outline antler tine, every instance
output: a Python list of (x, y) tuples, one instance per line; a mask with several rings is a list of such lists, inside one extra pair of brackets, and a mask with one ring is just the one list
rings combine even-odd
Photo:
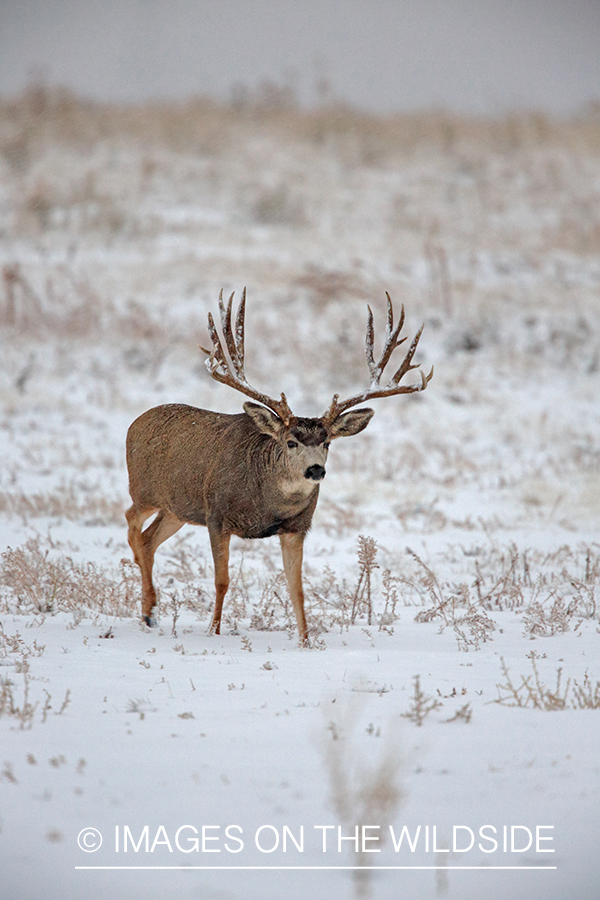
[(386, 339), (383, 352), (377, 367), (377, 378), (376, 382), (378, 385), (382, 374), (394, 350), (408, 339), (405, 337), (400, 340), (398, 338), (404, 324), (405, 315), (404, 304), (401, 305), (400, 319), (395, 329), (393, 327), (393, 308), (390, 296), (386, 291), (387, 305)]
[(405, 337), (397, 340), (404, 323), (405, 313), (403, 304), (401, 308), (400, 320), (394, 330), (393, 308), (390, 296), (386, 291), (387, 303), (387, 313), (386, 332), (384, 348), (379, 361), (375, 363), (373, 354), (374, 334), (373, 313), (368, 305), (368, 320), (365, 341), (365, 351), (371, 379), (371, 385), (379, 385), (381, 377), (394, 350), (408, 339)]
[(212, 314), (209, 311), (208, 318), (208, 328), (213, 347), (212, 352), (201, 347), (200, 349), (210, 357), (206, 362), (210, 370), (222, 366), (226, 369), (228, 368), (227, 361), (221, 342), (220, 337), (216, 328)]
[(398, 384), (402, 377), (409, 371), (420, 367), (417, 365), (412, 365), (412, 359), (417, 348), (424, 327), (424, 323), (420, 328), (415, 336), (403, 361), (391, 379), (389, 384)]
[(226, 305), (223, 300), (223, 291), (219, 296), (219, 313), (225, 343), (229, 356), (228, 360), (220, 335), (217, 330), (212, 314), (208, 313), (208, 329), (213, 347), (211, 351), (199, 347), (208, 357), (205, 363), (210, 374), (214, 379), (231, 387), (259, 402), (272, 410), (288, 425), (295, 418), (288, 404), (285, 394), (282, 391), (280, 400), (274, 400), (251, 387), (246, 380), (244, 370), (244, 325), (246, 289), (244, 288), (235, 321), (235, 334), (232, 328), (232, 313), (234, 293), (231, 294)]
[(367, 325), (365, 339), (365, 352), (367, 361), (367, 365), (370, 373), (372, 382), (376, 380), (378, 367), (375, 363), (374, 356), (374, 323), (373, 314), (370, 305), (367, 305), (368, 313)]
[(218, 303), (221, 329), (230, 358), (236, 357), (236, 349), (232, 339), (231, 328), (231, 316), (234, 293), (232, 292), (229, 297), (226, 306), (223, 300), (223, 291), (221, 290), (219, 295), (219, 299)]
[(424, 326), (421, 327), (413, 339), (404, 360), (386, 385), (382, 388), (380, 383), (383, 372), (396, 348), (406, 341), (406, 337), (399, 339), (399, 334), (404, 324), (405, 314), (404, 308), (402, 304), (399, 322), (394, 329), (393, 308), (389, 293), (386, 292), (387, 302), (387, 318), (384, 348), (379, 361), (375, 363), (374, 352), (374, 327), (372, 310), (369, 305), (365, 345), (365, 350), (370, 377), (370, 386), (361, 393), (340, 403), (338, 394), (334, 395), (331, 405), (324, 418), (326, 422), (333, 422), (343, 411), (368, 400), (403, 393), (419, 392), (425, 389), (433, 376), (433, 366), (428, 376), (421, 371), (421, 384), (399, 385), (400, 380), (406, 373), (420, 367), (411, 363), (416, 351)]
[(235, 337), (237, 348), (237, 353), (239, 362), (240, 370), (243, 374), (244, 368), (244, 358), (245, 354), (244, 345), (244, 332), (245, 316), (246, 294), (246, 287), (244, 286), (236, 317), (235, 328)]

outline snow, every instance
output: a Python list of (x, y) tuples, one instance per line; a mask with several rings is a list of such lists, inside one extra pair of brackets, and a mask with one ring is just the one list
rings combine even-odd
[[(537, 118), (479, 123), (444, 120), (325, 119), (284, 110), (197, 108), (179, 142), (156, 109), (102, 109), (50, 94), (38, 109), (29, 95), (0, 105), (1, 260), (0, 469), (0, 862), (3, 899), (175, 896), (194, 898), (316, 897), (595, 898), (600, 877), (595, 848), (600, 821), (599, 552), (600, 321), (598, 314), (600, 145), (595, 118), (541, 124)], [(140, 623), (139, 576), (126, 541), (127, 482), (123, 445), (129, 422), (150, 406), (176, 401), (237, 413), (244, 399), (209, 378), (197, 347), (207, 343), (206, 321), (222, 287), (239, 295), (248, 286), (245, 367), (250, 384), (276, 398), (283, 389), (297, 415), (322, 415), (334, 393), (353, 397), (369, 380), (363, 351), (367, 301), (373, 309), (376, 357), (384, 343), (385, 291), (406, 308), (409, 339), (426, 323), (415, 360), (436, 372), (425, 393), (372, 401), (376, 414), (365, 433), (333, 445), (305, 553), (305, 584), (312, 649), (300, 649), (281, 569), (278, 541), (231, 541), (231, 584), (221, 636), (207, 635), (213, 592), (207, 531), (186, 527), (157, 551), (155, 577), (162, 598), (157, 629)], [(366, 572), (365, 537), (374, 539), (377, 554)], [(372, 611), (358, 590), (370, 580)]]

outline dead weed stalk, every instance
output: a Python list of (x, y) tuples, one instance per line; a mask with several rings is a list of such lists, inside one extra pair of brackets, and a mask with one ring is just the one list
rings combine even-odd
[[(406, 795), (399, 779), (403, 761), (393, 730), (388, 728), (378, 748), (370, 747), (367, 757), (361, 752), (359, 724), (364, 701), (354, 698), (344, 707), (336, 707), (338, 713), (326, 724), (327, 737), (323, 736), (322, 753), (329, 784), (330, 800), (347, 839), (343, 845), (354, 851), (352, 865), (365, 866), (371, 861), (365, 852), (361, 836), (361, 827), (373, 823), (379, 824), (378, 838), (380, 847)], [(355, 897), (359, 898), (371, 896), (370, 872), (357, 870), (354, 874)], [(371, 741), (380, 738), (382, 732), (371, 724), (365, 730)]]
[(503, 658), (500, 659), (505, 683), (497, 685), (499, 696), (494, 702), (505, 706), (525, 708), (529, 707), (550, 711), (573, 709), (600, 709), (600, 681), (593, 683), (587, 670), (581, 685), (575, 680), (568, 679), (565, 685), (562, 681), (562, 667), (558, 667), (555, 688), (549, 688), (541, 679), (536, 662), (538, 655), (534, 652), (528, 655), (531, 662), (533, 673), (527, 676), (520, 675), (520, 683), (515, 683), (511, 677), (508, 666)]
[(413, 680), (413, 696), (411, 704), (406, 712), (401, 714), (402, 717), (407, 718), (414, 722), (418, 727), (422, 726), (425, 719), (430, 713), (442, 707), (443, 704), (438, 700), (426, 694), (422, 689), (420, 683), (420, 675), (417, 674)]

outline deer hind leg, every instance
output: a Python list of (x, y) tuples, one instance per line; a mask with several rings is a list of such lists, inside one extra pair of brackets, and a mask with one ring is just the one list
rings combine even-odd
[(158, 603), (152, 579), (152, 572), (155, 552), (159, 545), (179, 530), (185, 523), (180, 520), (168, 511), (162, 510), (148, 528), (142, 531), (143, 523), (157, 510), (153, 509), (140, 512), (133, 506), (125, 513), (129, 524), (128, 540), (133, 552), (135, 560), (140, 567), (142, 579), (142, 616), (147, 625), (153, 625), (152, 612)]
[(309, 646), (308, 632), (304, 608), (304, 598), (302, 582), (302, 569), (304, 534), (292, 533), (285, 533), (280, 535), (283, 564), (289, 591), (296, 617), (300, 639), (302, 646)]
[(212, 634), (220, 634), (220, 628), (223, 603), (229, 584), (229, 572), (228, 568), (229, 556), (230, 535), (209, 527), (209, 533), (214, 563), (216, 597), (213, 617), (209, 631)]

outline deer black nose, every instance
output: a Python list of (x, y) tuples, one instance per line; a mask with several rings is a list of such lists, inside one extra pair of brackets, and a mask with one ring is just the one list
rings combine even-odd
[(322, 465), (314, 464), (307, 468), (306, 472), (304, 477), (310, 480), (319, 481), (323, 479), (326, 473), (325, 469)]

